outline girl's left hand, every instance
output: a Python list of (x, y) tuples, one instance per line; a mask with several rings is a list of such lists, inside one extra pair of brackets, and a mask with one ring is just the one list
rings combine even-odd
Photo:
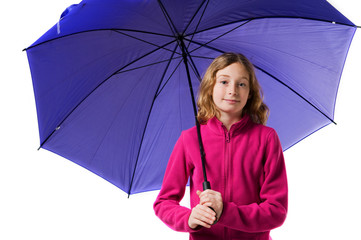
[(216, 213), (216, 219), (218, 220), (220, 217), (222, 213), (223, 209), (223, 201), (221, 193), (210, 189), (208, 189), (202, 192), (198, 190), (197, 191), (197, 195), (199, 196), (200, 200), (200, 204), (203, 205), (213, 208)]

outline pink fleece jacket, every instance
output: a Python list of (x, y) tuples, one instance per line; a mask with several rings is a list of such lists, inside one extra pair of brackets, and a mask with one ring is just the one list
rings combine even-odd
[(286, 217), (288, 196), (287, 179), (283, 154), (279, 139), (275, 131), (271, 128), (251, 122), (250, 117), (246, 115), (238, 122), (232, 125), (229, 132), (217, 118), (210, 119), (206, 125), (201, 125), (201, 130), (206, 156), (206, 164), (207, 176), (213, 190), (221, 193), (224, 205), (222, 214), (218, 222), (209, 229), (200, 227), (192, 230), (188, 225), (188, 219), (192, 210), (178, 204), (184, 195), (188, 179), (190, 184), (190, 199), (192, 208), (199, 203), (199, 198), (195, 192), (202, 189), (203, 177), (199, 146), (195, 127), (183, 132), (175, 145), (166, 170), (161, 190), (154, 204), (154, 209), (157, 216), (172, 229), (190, 233), (190, 239), (198, 240), (223, 239), (241, 239), (268, 240), (270, 230), (282, 225)]

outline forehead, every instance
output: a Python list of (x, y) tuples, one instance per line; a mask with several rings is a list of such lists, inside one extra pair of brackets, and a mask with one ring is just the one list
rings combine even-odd
[(237, 62), (229, 65), (222, 69), (218, 70), (216, 74), (216, 78), (223, 77), (231, 78), (237, 80), (241, 79), (245, 79), (249, 80), (249, 73), (245, 67), (245, 66)]

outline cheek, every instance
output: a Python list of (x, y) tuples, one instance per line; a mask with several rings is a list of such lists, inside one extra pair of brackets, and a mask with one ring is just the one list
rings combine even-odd
[(246, 105), (250, 105), (253, 100), (253, 98), (251, 94), (249, 94), (246, 100)]
[(219, 94), (219, 89), (217, 87), (213, 87), (212, 94), (214, 100), (215, 97), (216, 99)]
[(247, 94), (247, 99), (250, 99), (252, 95), (250, 89), (248, 88), (245, 92), (246, 96)]

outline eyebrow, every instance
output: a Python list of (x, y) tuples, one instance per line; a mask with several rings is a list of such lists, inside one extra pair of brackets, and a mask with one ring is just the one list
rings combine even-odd
[[(216, 78), (220, 77), (226, 77), (230, 78), (230, 76), (226, 74), (221, 74), (223, 75), (219, 75), (218, 77), (216, 75)], [(245, 80), (249, 81), (249, 77), (248, 79), (245, 75), (244, 77), (241, 77), (241, 79), (245, 79)]]
[(231, 77), (229, 75), (223, 74), (221, 75), (217, 76), (219, 77)]

